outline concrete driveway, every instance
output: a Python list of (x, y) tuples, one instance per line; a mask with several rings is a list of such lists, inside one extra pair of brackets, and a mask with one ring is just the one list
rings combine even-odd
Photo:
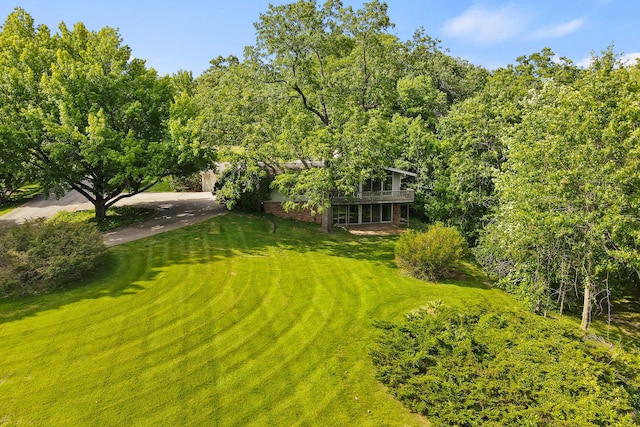
[[(108, 247), (139, 239), (166, 231), (177, 229), (227, 212), (226, 208), (217, 203), (210, 192), (166, 192), (164, 193), (141, 193), (131, 197), (120, 200), (116, 205), (129, 205), (157, 209), (155, 216), (144, 222), (103, 233), (105, 243)], [(77, 192), (72, 191), (59, 199), (52, 198), (46, 199), (40, 196), (26, 203), (20, 207), (0, 217), (0, 226), (18, 224), (30, 219), (41, 217), (51, 218), (63, 210), (67, 211), (88, 210), (93, 209), (93, 205)]]

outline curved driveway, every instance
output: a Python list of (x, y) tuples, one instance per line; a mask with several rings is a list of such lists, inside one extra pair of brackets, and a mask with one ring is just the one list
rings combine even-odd
[[(103, 233), (104, 239), (107, 246), (113, 246), (189, 225), (227, 212), (226, 208), (217, 203), (210, 192), (168, 192), (164, 193), (141, 193), (131, 197), (120, 200), (116, 205), (128, 205), (158, 209), (156, 214), (149, 220)], [(18, 224), (23, 222), (27, 219), (42, 217), (51, 218), (61, 210), (72, 211), (93, 209), (93, 205), (77, 192), (71, 191), (58, 200), (54, 198), (47, 199), (39, 196), (7, 214), (0, 217), (0, 226), (7, 224)]]

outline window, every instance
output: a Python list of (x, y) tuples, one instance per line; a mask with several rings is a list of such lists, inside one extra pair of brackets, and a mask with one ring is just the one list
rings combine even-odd
[(383, 204), (382, 207), (382, 221), (380, 222), (391, 222), (392, 220), (392, 204)]
[(345, 206), (334, 206), (332, 207), (333, 215), (333, 223), (336, 224), (346, 224), (347, 214), (347, 207)]
[(351, 224), (358, 224), (359, 222), (359, 212), (358, 205), (349, 205), (348, 208), (348, 223)]
[(391, 173), (387, 174), (383, 183), (383, 190), (386, 191), (391, 191), (393, 188), (393, 177)]
[(371, 223), (372, 221), (372, 205), (362, 205), (362, 223)]

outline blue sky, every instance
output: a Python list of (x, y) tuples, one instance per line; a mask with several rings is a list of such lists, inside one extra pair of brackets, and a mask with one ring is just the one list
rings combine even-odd
[[(417, 28), (424, 27), (430, 36), (440, 39), (442, 47), (449, 49), (452, 55), (491, 69), (514, 63), (518, 56), (531, 54), (549, 46), (557, 55), (567, 57), (581, 65), (586, 65), (592, 51), (599, 52), (613, 44), (615, 52), (632, 57), (640, 56), (640, 0), (634, 0), (388, 0), (388, 13), (395, 26), (391, 31), (403, 40), (410, 39)], [(10, 0), (0, 0), (0, 15), (2, 22), (15, 7), (22, 7), (32, 16), (37, 24), (45, 24), (53, 30), (63, 20), (69, 27), (81, 20), (88, 28), (96, 30), (106, 26), (118, 28), (125, 43), (132, 48), (133, 56), (143, 59), (162, 74), (171, 74), (179, 70), (191, 70), (196, 76), (209, 66), (210, 59), (231, 54), (241, 57), (244, 47), (255, 42), (254, 24), (270, 3), (279, 4), (289, 2), (278, 0)], [(343, 0), (344, 4), (360, 7), (362, 2), (351, 0)]]

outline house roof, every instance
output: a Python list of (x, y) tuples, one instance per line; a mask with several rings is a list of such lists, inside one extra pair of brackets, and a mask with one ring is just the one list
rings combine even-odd
[(397, 173), (402, 174), (408, 176), (416, 177), (418, 175), (415, 173), (411, 172), (395, 168), (387, 167), (386, 170)]
[[(287, 162), (281, 165), (283, 168), (292, 170), (305, 168), (305, 166), (302, 162), (298, 160), (299, 161)], [(390, 167), (386, 167), (385, 170), (392, 172), (398, 173), (406, 176), (417, 177), (417, 174), (412, 172), (395, 168)], [(231, 164), (228, 162), (216, 162), (216, 172), (220, 173), (229, 168)], [(324, 167), (324, 161), (314, 161), (306, 163), (312, 167)]]

